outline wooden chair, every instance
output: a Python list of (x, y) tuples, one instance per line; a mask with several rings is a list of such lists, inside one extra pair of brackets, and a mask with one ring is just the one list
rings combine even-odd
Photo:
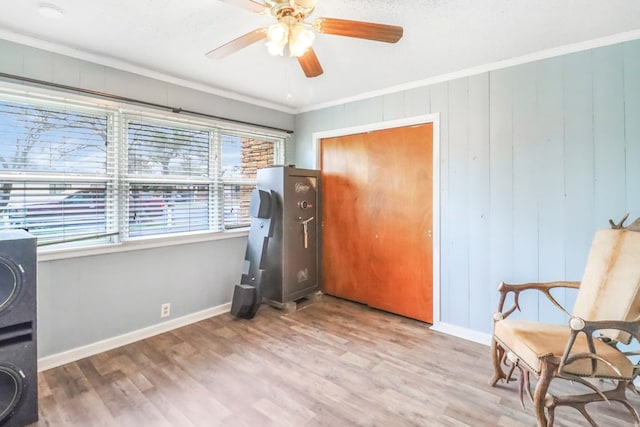
[[(517, 285), (502, 283), (499, 287), (500, 297), (498, 311), (494, 315), (494, 330), (491, 349), (494, 374), (489, 383), (494, 387), (499, 380), (509, 382), (515, 369), (519, 371), (520, 400), (524, 407), (523, 395), (526, 390), (533, 403), (538, 427), (553, 426), (555, 409), (560, 406), (569, 406), (578, 410), (592, 426), (598, 426), (585, 407), (592, 402), (613, 401), (620, 402), (630, 413), (636, 426), (640, 426), (640, 416), (627, 399), (626, 388), (636, 391), (633, 381), (640, 371), (640, 366), (631, 360), (633, 355), (640, 355), (639, 351), (627, 351), (621, 348), (621, 344), (638, 343), (640, 336), (640, 232), (638, 219), (628, 229), (623, 227), (624, 219), (618, 224), (611, 223), (613, 228), (596, 231), (581, 282), (526, 283)], [(520, 308), (519, 297), (525, 291), (539, 291), (569, 317), (568, 324), (562, 325), (506, 318)], [(578, 293), (572, 315), (552, 296), (551, 290), (559, 287), (578, 288)], [(551, 382), (558, 380), (568, 380), (583, 385), (582, 394), (556, 396), (549, 393)], [(537, 378), (534, 393), (531, 392), (530, 373)], [(511, 307), (505, 310), (505, 302), (508, 296), (514, 297)], [(508, 367), (508, 374), (503, 371), (503, 366)]]

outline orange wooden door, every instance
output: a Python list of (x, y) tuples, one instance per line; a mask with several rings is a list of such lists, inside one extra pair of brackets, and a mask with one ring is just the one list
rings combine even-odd
[(323, 185), (323, 268), (322, 272), (324, 291), (329, 294), (364, 303), (374, 307), (431, 323), (433, 319), (432, 306), (432, 186), (432, 124), (425, 124), (325, 139), (321, 140), (321, 161)]

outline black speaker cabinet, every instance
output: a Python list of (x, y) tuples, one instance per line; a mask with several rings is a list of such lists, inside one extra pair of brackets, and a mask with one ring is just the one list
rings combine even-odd
[(37, 350), (36, 325), (36, 238), (24, 230), (0, 230), (0, 427), (19, 427), (38, 421), (37, 391)]

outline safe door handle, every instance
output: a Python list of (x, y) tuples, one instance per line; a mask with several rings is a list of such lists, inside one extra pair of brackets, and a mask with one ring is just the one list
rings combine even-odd
[(303, 226), (304, 244), (304, 249), (308, 248), (308, 223), (314, 219), (314, 217), (311, 217), (305, 220), (302, 220), (302, 217), (298, 217), (300, 221)]

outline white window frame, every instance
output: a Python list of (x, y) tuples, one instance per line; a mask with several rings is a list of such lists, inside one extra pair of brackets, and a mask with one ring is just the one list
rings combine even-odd
[[(114, 159), (115, 165), (108, 165), (108, 171), (112, 171), (109, 177), (96, 177), (96, 182), (106, 182), (108, 188), (116, 192), (117, 197), (108, 197), (112, 206), (107, 207), (107, 214), (115, 216), (107, 219), (116, 221), (119, 235), (115, 237), (113, 243), (95, 243), (82, 246), (63, 248), (52, 246), (38, 248), (39, 260), (43, 261), (175, 245), (224, 239), (245, 237), (248, 233), (247, 228), (238, 228), (224, 229), (223, 209), (224, 205), (223, 193), (224, 181), (221, 175), (220, 155), (221, 151), (220, 134), (226, 132), (259, 135), (274, 143), (274, 164), (285, 164), (286, 139), (290, 136), (285, 132), (262, 128), (258, 126), (243, 125), (212, 119), (202, 119), (159, 110), (84, 96), (59, 92), (54, 90), (29, 88), (19, 85), (3, 82), (0, 86), (0, 99), (8, 101), (16, 101), (39, 106), (63, 106), (70, 110), (78, 111), (108, 113), (108, 150), (116, 150), (107, 156), (109, 160)], [(172, 180), (171, 184), (209, 184), (210, 210), (209, 230), (185, 233), (163, 234), (130, 238), (126, 236), (128, 225), (128, 185), (135, 183), (159, 183), (148, 177), (139, 177), (127, 176), (127, 130), (126, 123), (132, 118), (160, 122), (171, 125), (200, 127), (213, 130), (210, 134), (209, 165), (209, 180), (194, 179)], [(212, 224), (218, 221), (219, 230), (211, 230)], [(69, 176), (65, 175), (63, 181), (71, 181)], [(87, 180), (85, 176), (78, 181)], [(4, 175), (0, 169), (0, 178)], [(20, 178), (29, 178), (26, 174)]]

